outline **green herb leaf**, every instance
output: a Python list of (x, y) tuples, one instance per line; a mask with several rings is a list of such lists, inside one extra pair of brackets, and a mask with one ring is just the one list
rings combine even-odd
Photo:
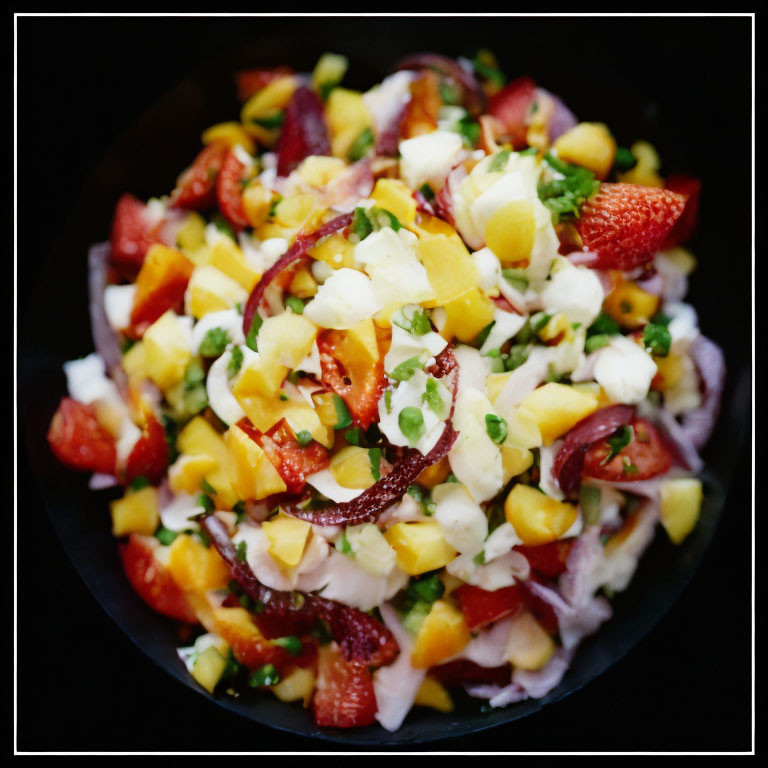
[(499, 444), (503, 443), (507, 436), (508, 432), (508, 425), (505, 419), (495, 414), (486, 414), (485, 416), (486, 430), (489, 437), (495, 444)]
[(354, 210), (352, 223), (351, 227), (354, 234), (356, 234), (361, 241), (363, 240), (374, 231), (374, 227), (368, 216), (367, 212), (363, 207), (358, 207)]
[(412, 335), (424, 335), (430, 332), (432, 329), (431, 323), (426, 311), (420, 308), (416, 308), (409, 316), (402, 312), (393, 320), (396, 325)]
[(423, 502), (425, 495), (424, 490), (419, 484), (413, 484), (408, 487), (407, 492), (414, 500), (420, 503)]
[(444, 401), (440, 395), (438, 383), (435, 379), (430, 377), (426, 383), (425, 393), (422, 396), (422, 401), (425, 402), (432, 411), (439, 416), (441, 416), (445, 407)]
[(256, 312), (253, 317), (250, 328), (246, 336), (246, 346), (254, 352), (258, 352), (258, 346), (257, 339), (260, 328), (263, 324), (263, 320), (257, 312)]
[(350, 146), (348, 153), (348, 160), (355, 162), (365, 157), (374, 146), (374, 136), (372, 130), (367, 126), (355, 139)]
[(449, 105), (456, 105), (460, 103), (461, 96), (459, 91), (452, 83), (442, 78), (438, 86), (439, 95), (444, 104)]
[(268, 212), (268, 218), (272, 219), (275, 217), (278, 206), (283, 199), (281, 195), (277, 195), (272, 201)]
[(212, 513), (215, 509), (215, 505), (213, 501), (210, 496), (204, 493), (200, 493), (197, 498), (197, 504), (202, 507), (208, 513)]
[(227, 374), (230, 379), (234, 377), (241, 369), (244, 357), (242, 350), (239, 346), (235, 346), (231, 351), (230, 360), (227, 367)]
[(554, 223), (579, 218), (581, 209), (586, 200), (598, 191), (600, 183), (592, 172), (585, 168), (563, 162), (549, 153), (544, 158), (548, 165), (564, 177), (540, 183), (538, 189), (539, 198), (550, 210), (553, 216)]
[(304, 309), (304, 305), (303, 301), (299, 298), (294, 296), (288, 296), (285, 300), (285, 304), (287, 308), (291, 310), (295, 314), (303, 314)]
[(480, 77), (490, 81), (499, 88), (503, 88), (506, 83), (506, 78), (504, 74), (501, 70), (486, 63), (478, 55), (472, 62), (474, 70)]
[(671, 335), (667, 327), (661, 324), (652, 323), (647, 324), (643, 330), (643, 343), (644, 347), (655, 355), (662, 357), (666, 357), (669, 353), (671, 345)]
[(231, 225), (227, 219), (221, 213), (217, 213), (212, 217), (212, 222), (218, 231), (227, 236), (234, 241), (236, 241), (236, 237)]
[(634, 435), (634, 431), (632, 426), (626, 425), (617, 430), (617, 431), (612, 437), (608, 438), (607, 442), (610, 448), (610, 452), (602, 462), (603, 466), (608, 463), (626, 447), (632, 442)]
[(168, 460), (169, 464), (175, 462), (179, 455), (177, 444), (178, 424), (169, 414), (162, 414), (162, 421), (165, 433), (165, 438), (168, 449)]
[(475, 346), (480, 347), (484, 344), (490, 334), (491, 331), (496, 322), (495, 320), (487, 325), (479, 332), (474, 341)]
[(277, 684), (280, 679), (279, 675), (273, 664), (267, 664), (255, 671), (249, 678), (249, 685), (252, 687), (271, 686)]
[(381, 448), (373, 447), (368, 450), (372, 477), (377, 482), (380, 478), (380, 467), (382, 455)]
[(420, 356), (417, 355), (402, 362), (396, 366), (392, 372), (388, 374), (390, 379), (398, 381), (406, 381), (411, 379), (415, 375), (416, 371), (421, 369), (423, 365)]
[(601, 313), (588, 328), (587, 333), (588, 336), (599, 335), (615, 335), (620, 333), (620, 328), (617, 322), (610, 316), (604, 313)]
[(385, 406), (387, 414), (391, 414), (392, 410), (392, 396), (393, 392), (391, 389), (387, 389), (384, 393)]
[(429, 184), (425, 182), (419, 189), (419, 191), (426, 200), (429, 201), (433, 200), (435, 197), (435, 192)]
[(629, 171), (637, 165), (637, 160), (629, 148), (621, 147), (617, 147), (614, 160), (613, 171), (621, 173)]
[(161, 526), (155, 534), (155, 537), (159, 540), (161, 544), (165, 546), (169, 546), (177, 536), (177, 533)]
[(491, 160), (488, 165), (487, 170), (489, 173), (496, 172), (502, 172), (505, 168), (511, 154), (510, 150), (502, 150), (493, 155)]
[(333, 400), (337, 418), (337, 422), (334, 428), (336, 430), (348, 428), (352, 423), (352, 418), (345, 402), (338, 394), (333, 394)]
[(280, 110), (275, 110), (264, 116), (251, 118), (251, 122), (268, 130), (278, 129), (283, 124), (285, 116), (284, 111)]
[(293, 636), (284, 636), (272, 640), (273, 643), (278, 646), (285, 649), (290, 655), (296, 657), (302, 652), (302, 643), (299, 637)]
[(352, 547), (346, 535), (345, 530), (342, 530), (338, 542), (337, 549), (343, 554), (348, 555), (352, 555), (353, 553)]
[(612, 337), (604, 334), (598, 334), (587, 338), (585, 344), (585, 350), (587, 353), (591, 353), (603, 347), (607, 346), (610, 342)]
[(413, 635), (417, 635), (424, 621), (431, 610), (431, 604), (423, 601), (415, 602), (405, 615), (402, 620), (403, 627)]
[(430, 604), (441, 598), (444, 593), (444, 584), (436, 573), (425, 578), (416, 579), (412, 577), (406, 591), (411, 598), (417, 601), (422, 601)]
[(246, 540), (241, 540), (236, 546), (236, 558), (238, 562), (245, 562), (246, 558), (247, 550)]
[(150, 485), (148, 478), (142, 475), (137, 477), (130, 483), (129, 487), (130, 491), (135, 492), (140, 490)]
[(420, 409), (410, 406), (401, 410), (398, 417), (398, 424), (401, 431), (411, 444), (417, 442), (425, 430), (423, 415)]
[(526, 362), (528, 355), (528, 347), (524, 344), (516, 344), (511, 347), (507, 357), (504, 362), (504, 366), (507, 371), (514, 370)]
[(296, 433), (296, 438), (300, 445), (304, 446), (308, 445), (312, 442), (313, 438), (312, 434), (307, 430), (302, 430)]
[(484, 550), (476, 554), (473, 558), (473, 562), (478, 565), (485, 565), (485, 554)]
[(206, 478), (203, 478), (201, 482), (201, 486), (203, 490), (207, 493), (212, 495), (216, 495), (217, 493), (216, 489), (208, 482)]
[(472, 149), (476, 146), (480, 136), (481, 131), (480, 124), (467, 115), (460, 120), (457, 125), (457, 131), (462, 138), (465, 148)]

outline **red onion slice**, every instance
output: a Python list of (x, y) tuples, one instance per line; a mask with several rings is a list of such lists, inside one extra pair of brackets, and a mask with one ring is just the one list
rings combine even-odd
[(578, 124), (578, 119), (558, 96), (542, 88), (537, 88), (537, 95), (541, 94), (551, 99), (554, 104), (553, 112), (548, 121), (548, 133), (550, 142), (554, 142), (557, 138), (571, 129)]
[(346, 659), (362, 661), (372, 666), (380, 666), (390, 663), (396, 656), (399, 650), (398, 645), (391, 631), (375, 618), (355, 608), (311, 594), (294, 593), (269, 589), (259, 581), (246, 561), (238, 559), (237, 552), (224, 523), (214, 515), (209, 515), (200, 521), (217, 551), (228, 567), (232, 576), (250, 597), (264, 605), (264, 613), (273, 618), (293, 620), (320, 619), (328, 622), (330, 632)]
[(243, 332), (247, 336), (250, 331), (253, 320), (266, 290), (272, 282), (282, 271), (295, 262), (307, 256), (307, 252), (321, 239), (351, 225), (353, 214), (347, 213), (333, 219), (314, 231), (306, 235), (299, 233), (295, 242), (263, 275), (251, 292), (243, 314)]
[(682, 415), (682, 433), (698, 451), (707, 443), (716, 424), (725, 382), (726, 366), (722, 349), (710, 339), (700, 335), (692, 344), (690, 354), (698, 370), (701, 379), (703, 391), (703, 401), (701, 407)]
[(326, 125), (323, 105), (318, 96), (308, 86), (301, 86), (296, 89), (286, 110), (278, 149), (277, 174), (282, 177), (287, 176), (308, 156), (317, 155), (331, 155), (331, 148)]

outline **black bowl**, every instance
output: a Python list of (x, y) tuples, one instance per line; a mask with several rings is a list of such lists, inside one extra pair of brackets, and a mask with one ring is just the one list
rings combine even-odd
[[(709, 108), (681, 76), (675, 83), (667, 76), (694, 55), (698, 67), (717, 81), (716, 67), (699, 51), (713, 31), (695, 22), (608, 24), (604, 21), (474, 20), (379, 20), (245, 23), (237, 28), (220, 20), (206, 21), (212, 54), (195, 72), (153, 105), (121, 134), (89, 177), (71, 209), (71, 218), (40, 273), (23, 320), (20, 371), (21, 416), (30, 456), (51, 518), (65, 548), (90, 590), (125, 633), (154, 661), (179, 680), (210, 699), (189, 677), (174, 652), (178, 641), (173, 624), (150, 611), (133, 592), (121, 572), (105, 509), (112, 492), (88, 492), (86, 479), (66, 472), (52, 459), (43, 436), (65, 386), (60, 364), (91, 350), (87, 311), (85, 255), (90, 244), (106, 237), (115, 199), (126, 189), (144, 198), (169, 191), (177, 174), (197, 151), (200, 130), (238, 114), (230, 72), (242, 67), (286, 63), (307, 71), (324, 49), (343, 52), (351, 58), (350, 87), (366, 87), (380, 78), (401, 54), (429, 48), (451, 55), (466, 54), (484, 45), (496, 51), (507, 74), (532, 74), (543, 86), (560, 94), (582, 119), (606, 121), (623, 145), (637, 138), (651, 139), (667, 163), (665, 170), (688, 171), (703, 177), (705, 190), (718, 189), (734, 172), (725, 154), (711, 151), (727, 134), (722, 122), (711, 121)], [(607, 669), (638, 643), (677, 599), (712, 539), (749, 428), (750, 396), (746, 339), (733, 340), (746, 316), (745, 296), (733, 290), (723, 297), (721, 269), (717, 261), (725, 241), (746, 258), (750, 245), (743, 233), (731, 231), (717, 214), (713, 198), (704, 196), (701, 230), (693, 245), (702, 266), (693, 281), (690, 298), (699, 311), (702, 330), (725, 347), (729, 370), (722, 415), (705, 457), (706, 494), (700, 524), (681, 547), (672, 547), (661, 533), (646, 554), (629, 589), (614, 600), (615, 616), (596, 636), (585, 641), (561, 684), (544, 698), (485, 713), (480, 702), (465, 698), (451, 716), (416, 709), (394, 735), (376, 726), (350, 731), (318, 730), (307, 712), (252, 690), (236, 699), (223, 695), (214, 698), (221, 706), (264, 724), (306, 736), (358, 745), (407, 745), (461, 735), (504, 724), (523, 717), (576, 690)], [(576, 39), (586, 34), (616, 42), (652, 57), (623, 57), (607, 67), (602, 48), (573, 51)], [(730, 142), (743, 151), (748, 133), (731, 135)], [(225, 41), (250, 39), (250, 44), (224, 46)], [(186, 24), (199, 39), (200, 29)]]

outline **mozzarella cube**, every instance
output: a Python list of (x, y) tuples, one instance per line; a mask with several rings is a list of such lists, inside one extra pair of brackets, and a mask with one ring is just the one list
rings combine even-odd
[(593, 270), (583, 267), (563, 266), (546, 283), (541, 295), (542, 303), (545, 310), (551, 314), (563, 313), (570, 322), (589, 326), (600, 313), (604, 297), (604, 292), (599, 279)]
[(657, 370), (657, 366), (649, 354), (627, 337), (614, 336), (609, 345), (601, 350), (594, 369), (594, 377), (612, 401), (631, 405), (640, 403), (647, 396), (651, 382)]
[(318, 325), (326, 328), (341, 329), (349, 329), (365, 319), (372, 317), (381, 306), (374, 292), (372, 281), (364, 274), (354, 269), (343, 268), (333, 272), (318, 288), (317, 295), (305, 306), (304, 315)]
[(481, 507), (472, 499), (464, 486), (459, 483), (445, 483), (434, 488), (431, 494), (436, 506), (434, 515), (447, 542), (460, 553), (476, 554), (481, 551), (488, 532), (487, 518)]
[(401, 157), (400, 164), (400, 172), (403, 179), (412, 189), (417, 189), (425, 183), (429, 183), (435, 189), (442, 187), (446, 177), (457, 160), (457, 157), (463, 148), (462, 138), (456, 133), (450, 131), (439, 130), (400, 142), (399, 147)]

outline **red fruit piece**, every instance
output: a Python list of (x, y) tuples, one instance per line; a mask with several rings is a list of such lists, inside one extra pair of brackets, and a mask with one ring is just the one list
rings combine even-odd
[(184, 171), (179, 177), (175, 188), (171, 194), (171, 202), (174, 207), (197, 210), (211, 207), (215, 201), (214, 191), (216, 180), (225, 158), (229, 151), (228, 145), (222, 141), (215, 141), (205, 147), (197, 156), (191, 166)]
[(554, 579), (566, 570), (566, 561), (573, 543), (573, 539), (565, 539), (538, 546), (516, 546), (516, 550), (525, 556), (533, 570), (548, 579)]
[(289, 75), (294, 72), (291, 68), (282, 66), (278, 67), (256, 69), (240, 71), (236, 75), (237, 93), (239, 101), (244, 102), (271, 82), (279, 77)]
[(520, 149), (526, 146), (526, 127), (525, 120), (536, 93), (536, 84), (530, 77), (521, 77), (510, 83), (490, 99), (488, 113), (500, 122), (506, 136), (516, 149)]
[(141, 266), (147, 251), (152, 244), (160, 242), (153, 230), (154, 229), (147, 213), (147, 205), (131, 194), (125, 194), (120, 197), (115, 208), (110, 236), (111, 256), (111, 262), (127, 275), (135, 275)]
[(347, 661), (338, 653), (326, 647), (319, 656), (319, 673), (316, 692), (313, 701), (315, 720), (319, 726), (327, 727), (348, 728), (369, 725), (374, 722), (377, 706), (371, 675), (367, 665), (358, 661)]
[(582, 208), (581, 218), (575, 222), (585, 250), (597, 254), (597, 268), (631, 270), (649, 262), (662, 245), (683, 212), (687, 200), (686, 196), (664, 189), (628, 184), (603, 183), (595, 196), (588, 200)]
[(305, 85), (296, 89), (286, 110), (278, 151), (277, 172), (279, 176), (287, 176), (307, 157), (313, 155), (330, 155), (331, 151), (322, 102), (316, 94)]
[(466, 659), (461, 659), (431, 668), (430, 672), (446, 687), (454, 687), (466, 683), (473, 683), (504, 686), (510, 682), (511, 672), (511, 666), (507, 664), (497, 667), (483, 667)]
[(153, 414), (148, 414), (147, 421), (141, 436), (134, 446), (127, 460), (124, 475), (125, 482), (130, 483), (139, 477), (144, 477), (152, 484), (160, 484), (165, 474), (168, 463), (168, 447), (164, 428)]
[(243, 181), (249, 177), (246, 167), (238, 158), (234, 151), (230, 151), (226, 156), (219, 172), (216, 182), (216, 196), (221, 212), (237, 231), (249, 226), (242, 201)]
[(155, 558), (154, 551), (158, 544), (157, 540), (152, 537), (132, 534), (126, 542), (120, 544), (119, 551), (124, 570), (129, 581), (139, 596), (155, 611), (180, 621), (192, 624), (197, 623), (195, 614), (182, 591), (173, 580), (168, 569)]
[(108, 474), (115, 473), (116, 450), (114, 437), (98, 422), (95, 409), (91, 406), (80, 403), (66, 396), (61, 402), (51, 422), (47, 437), (48, 443), (59, 461), (73, 469)]
[(519, 587), (514, 585), (493, 591), (489, 591), (467, 584), (462, 584), (452, 593), (458, 601), (468, 627), (470, 631), (474, 631), (516, 612), (521, 605), (521, 597)]
[(682, 214), (671, 230), (664, 245), (666, 247), (671, 247), (687, 242), (694, 234), (698, 224), (699, 208), (699, 202), (701, 190), (701, 181), (696, 178), (681, 174), (673, 174), (668, 177), (665, 185), (666, 189), (689, 196)]
[(643, 419), (636, 419), (631, 423), (634, 435), (630, 443), (609, 461), (604, 463), (610, 454), (611, 449), (606, 440), (596, 444), (586, 452), (584, 459), (584, 472), (586, 476), (614, 482), (627, 482), (643, 480), (665, 473), (671, 468), (673, 456), (666, 442), (658, 430), (649, 422)]

